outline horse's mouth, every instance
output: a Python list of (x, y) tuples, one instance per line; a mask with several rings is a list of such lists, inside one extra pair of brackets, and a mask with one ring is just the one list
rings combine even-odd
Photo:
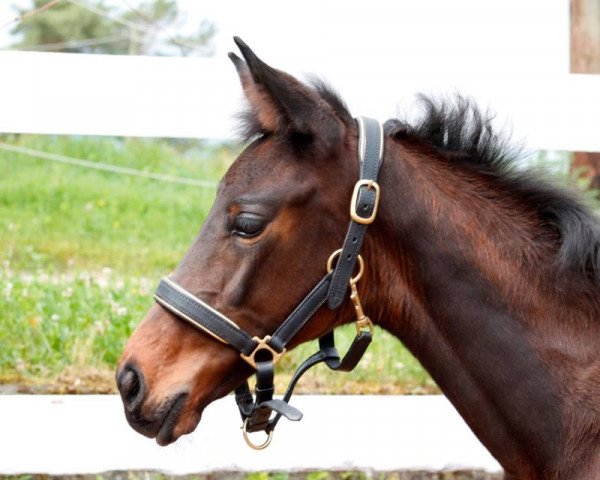
[(175, 399), (166, 413), (156, 436), (156, 441), (160, 446), (165, 446), (177, 440), (179, 437), (174, 435), (174, 431), (185, 405), (188, 395), (187, 393), (182, 393)]
[(159, 445), (167, 445), (175, 441), (179, 437), (174, 435), (174, 431), (180, 418), (189, 395), (186, 391), (174, 397), (172, 401), (163, 403), (162, 407), (157, 409), (150, 419), (142, 415), (142, 402), (138, 402), (131, 408), (125, 407), (125, 415), (128, 422), (133, 429), (144, 436), (151, 438), (155, 438)]

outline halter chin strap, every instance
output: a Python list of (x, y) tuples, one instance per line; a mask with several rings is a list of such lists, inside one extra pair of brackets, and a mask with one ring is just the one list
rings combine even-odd
[[(363, 272), (364, 267), (362, 258), (359, 254), (368, 225), (376, 218), (380, 194), (377, 178), (383, 155), (383, 128), (377, 120), (361, 117), (357, 119), (359, 131), (359, 142), (360, 178), (354, 186), (350, 207), (350, 224), (342, 247), (330, 256), (327, 266), (328, 272), (285, 320), (272, 335), (261, 338), (251, 336), (230, 319), (181, 287), (167, 277), (161, 280), (154, 297), (160, 305), (217, 340), (238, 350), (241, 358), (256, 371), (255, 399), (251, 393), (247, 381), (235, 390), (235, 397), (242, 417), (244, 437), (249, 445), (256, 449), (266, 448), (270, 442), (274, 428), (282, 416), (294, 421), (302, 419), (302, 412), (288, 404), (294, 389), (301, 376), (316, 364), (324, 362), (331, 370), (352, 371), (361, 359), (372, 339), (373, 328), (370, 319), (364, 314), (356, 286)], [(357, 334), (346, 354), (341, 358), (335, 346), (333, 330), (319, 339), (319, 351), (308, 358), (297, 368), (282, 399), (274, 399), (274, 365), (286, 351), (286, 347), (298, 332), (326, 301), (330, 310), (340, 308), (349, 286), (351, 290), (350, 296), (356, 311)], [(254, 445), (248, 437), (248, 432), (265, 431), (269, 436), (262, 445)], [(359, 264), (359, 273), (352, 277), (358, 260)]]

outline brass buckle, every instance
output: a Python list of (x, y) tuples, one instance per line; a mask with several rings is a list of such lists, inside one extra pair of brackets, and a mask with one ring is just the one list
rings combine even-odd
[(250, 439), (249, 434), (247, 431), (247, 425), (250, 418), (246, 418), (243, 424), (242, 431), (243, 429), (243, 437), (248, 446), (255, 450), (262, 450), (266, 448), (270, 445), (272, 439), (273, 433), (273, 429), (267, 434), (268, 435), (265, 441), (261, 444), (254, 444)]
[[(367, 225), (372, 223), (376, 217), (377, 214), (380, 196), (380, 185), (374, 180), (363, 179), (356, 182), (352, 195), (350, 207), (350, 215), (352, 220), (357, 223)], [(356, 210), (356, 204), (360, 189), (362, 186), (366, 186), (368, 190), (375, 189), (375, 203), (373, 211), (369, 217), (363, 217), (358, 214)]]
[(257, 337), (253, 337), (253, 340), (257, 342), (258, 344), (249, 356), (242, 353), (240, 353), (240, 357), (256, 370), (257, 369), (255, 360), (255, 356), (258, 352), (262, 350), (266, 350), (270, 352), (272, 356), (272, 361), (274, 365), (283, 355), (286, 351), (285, 347), (281, 352), (278, 352), (271, 347), (268, 343), (272, 337), (268, 335), (261, 339)]

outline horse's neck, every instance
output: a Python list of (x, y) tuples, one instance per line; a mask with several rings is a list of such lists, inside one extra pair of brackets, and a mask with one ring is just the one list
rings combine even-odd
[[(558, 372), (550, 368), (547, 356), (570, 351), (552, 343), (566, 333), (534, 322), (549, 314), (558, 301), (541, 293), (535, 277), (530, 277), (522, 258), (524, 250), (532, 255), (543, 255), (547, 246), (538, 246), (531, 240), (529, 218), (513, 218), (510, 224), (505, 222), (512, 212), (494, 207), (499, 218), (485, 216), (485, 204), (493, 201), (475, 191), (478, 186), (459, 176), (448, 178), (448, 172), (436, 172), (432, 159), (415, 158), (405, 151), (403, 160), (387, 165), (381, 178), (382, 192), (390, 192), (382, 200), (378, 238), (367, 248), (377, 249), (380, 255), (369, 255), (369, 259), (382, 262), (373, 268), (380, 277), (369, 293), (374, 309), (386, 305), (376, 313), (381, 325), (400, 338), (419, 359), (479, 438), (506, 468), (520, 474), (534, 474), (554, 464), (560, 456), (564, 439), (564, 410), (565, 392)], [(568, 308), (564, 306), (558, 316), (568, 316)], [(439, 175), (438, 182), (430, 176)]]

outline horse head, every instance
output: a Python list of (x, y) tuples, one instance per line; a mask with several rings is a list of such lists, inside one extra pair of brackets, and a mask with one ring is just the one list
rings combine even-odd
[[(348, 221), (348, 203), (358, 176), (359, 165), (356, 157), (358, 134), (356, 123), (336, 95), (322, 84), (306, 85), (288, 74), (270, 67), (256, 56), (246, 44), (236, 38), (243, 59), (232, 53), (230, 57), (239, 75), (249, 107), (243, 119), (248, 144), (220, 182), (215, 202), (199, 234), (170, 278), (178, 285), (229, 318), (241, 329), (259, 338), (273, 332), (325, 273), (328, 258), (342, 243)], [(236, 351), (178, 318), (173, 313), (157, 304), (153, 306), (132, 335), (119, 362), (117, 381), (129, 423), (139, 432), (164, 445), (195, 429), (206, 406), (214, 400), (227, 394), (244, 382), (253, 372)], [(291, 346), (319, 337), (351, 317), (347, 304), (340, 310), (320, 309), (293, 339)]]

